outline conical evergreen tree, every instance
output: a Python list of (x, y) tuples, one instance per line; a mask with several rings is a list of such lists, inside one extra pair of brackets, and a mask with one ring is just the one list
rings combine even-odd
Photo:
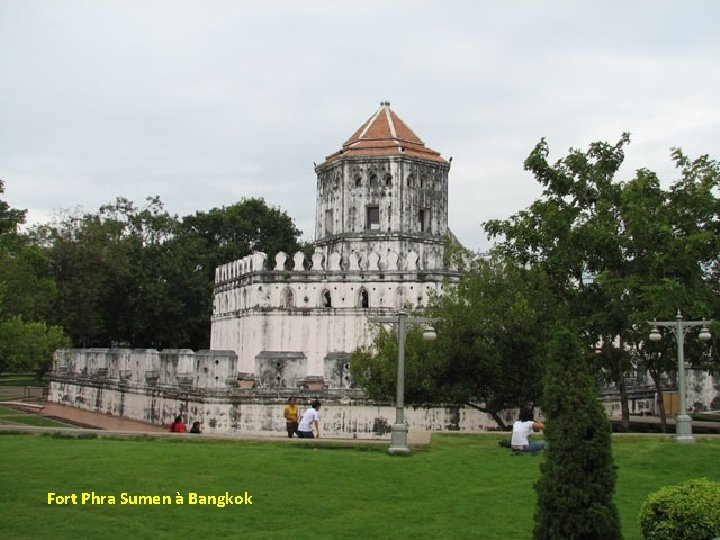
[(611, 425), (598, 398), (597, 387), (588, 369), (586, 355), (575, 334), (564, 328), (558, 331), (549, 348), (550, 360), (544, 384), (542, 405), (547, 421), (544, 435), (548, 445), (545, 463), (541, 464), (541, 478), (535, 485), (538, 496), (534, 535), (534, 540), (615, 540), (621, 538), (618, 512), (612, 500), (616, 475), (611, 452)]

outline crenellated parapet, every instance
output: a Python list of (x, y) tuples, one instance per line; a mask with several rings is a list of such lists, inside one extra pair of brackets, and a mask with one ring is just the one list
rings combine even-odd
[(424, 252), (422, 257), (414, 250), (401, 254), (391, 250), (383, 253), (377, 251), (363, 252), (351, 252), (346, 257), (337, 252), (333, 252), (326, 256), (322, 251), (316, 251), (309, 259), (304, 252), (296, 252), (291, 258), (285, 251), (276, 254), (273, 266), (267, 265), (267, 253), (256, 252), (241, 259), (218, 266), (216, 270), (215, 279), (216, 284), (238, 279), (251, 274), (268, 270), (279, 272), (406, 272), (445, 271), (441, 249), (436, 249)]
[(272, 269), (266, 268), (267, 256), (263, 253), (257, 253), (218, 267), (216, 275), (213, 316), (223, 316), (246, 310), (289, 309), (323, 309), (332, 308), (359, 309), (376, 308), (393, 309), (426, 306), (434, 294), (440, 293), (446, 280), (457, 276), (457, 272), (442, 269), (442, 261), (434, 258), (424, 262), (412, 251), (400, 256), (392, 251), (382, 254), (376, 252), (364, 253), (350, 253), (346, 260), (336, 251), (326, 258), (322, 252), (317, 251), (308, 259), (303, 252), (297, 252), (291, 259), (284, 251), (276, 254)]
[(121, 384), (140, 387), (195, 388), (218, 389), (234, 385), (237, 378), (236, 365), (237, 355), (232, 351), (192, 351), (187, 349), (158, 351), (153, 349), (67, 349), (54, 351), (53, 377), (58, 380), (62, 379), (91, 381), (97, 384)]

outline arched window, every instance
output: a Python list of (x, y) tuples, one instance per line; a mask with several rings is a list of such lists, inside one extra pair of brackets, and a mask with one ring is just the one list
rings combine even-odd
[(395, 307), (399, 309), (409, 307), (408, 303), (410, 303), (407, 291), (404, 287), (401, 286), (396, 289)]
[(322, 301), (323, 307), (329, 308), (332, 307), (331, 295), (330, 291), (326, 289), (326, 290), (323, 291), (322, 296)]
[(361, 288), (360, 291), (359, 297), (360, 301), (360, 307), (366, 310), (369, 306), (369, 296), (368, 292), (365, 288)]
[(358, 188), (361, 187), (362, 183), (361, 177), (360, 176), (356, 176), (354, 179), (354, 187)]
[(412, 188), (415, 187), (415, 178), (413, 174), (409, 174), (407, 178), (407, 186), (408, 188)]
[(388, 174), (387, 173), (384, 179), (384, 183), (385, 187), (392, 187), (392, 175)]
[(376, 174), (373, 173), (370, 177), (369, 182), (370, 188), (373, 189), (377, 189), (379, 186), (378, 178)]
[(283, 290), (282, 307), (289, 308), (295, 307), (295, 296), (293, 291), (289, 286)]

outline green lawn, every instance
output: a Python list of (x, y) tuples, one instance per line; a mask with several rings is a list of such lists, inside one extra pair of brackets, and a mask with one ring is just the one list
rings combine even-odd
[[(498, 447), (494, 435), (434, 435), (431, 448), (406, 457), (390, 457), (381, 449), (318, 449), (291, 444), (219, 441), (60, 439), (47, 436), (5, 435), (0, 437), (3, 462), (0, 472), (1, 537), (18, 539), (123, 538), (374, 539), (530, 539), (535, 501), (534, 483), (544, 456), (511, 456), (508, 451)], [(619, 472), (616, 497), (625, 539), (640, 539), (636, 515), (646, 495), (658, 487), (701, 476), (720, 481), (720, 439), (681, 446), (668, 439), (645, 436), (614, 438), (614, 453)], [(226, 491), (233, 495), (250, 494), (253, 504), (240, 506), (188, 505), (188, 492), (204, 495), (223, 495)], [(163, 505), (120, 505), (122, 492), (132, 495), (169, 495), (174, 503)], [(82, 492), (116, 496), (116, 505), (80, 504)], [(78, 505), (60, 506), (47, 504), (48, 492), (78, 496)], [(177, 492), (185, 497), (185, 505), (174, 504)]]
[(38, 380), (34, 374), (26, 374), (22, 373), (20, 374), (6, 374), (0, 375), (0, 386), (15, 386), (22, 387), (26, 386), (41, 387), (48, 384), (48, 379)]
[(9, 407), (0, 405), (0, 420), (3, 424), (12, 423), (35, 426), (50, 427), (76, 427), (69, 424), (62, 423), (37, 414), (23, 412)]

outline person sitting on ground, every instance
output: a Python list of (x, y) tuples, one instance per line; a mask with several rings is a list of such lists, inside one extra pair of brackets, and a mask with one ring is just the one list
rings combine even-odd
[(520, 416), (518, 421), (514, 422), (512, 432), (511, 445), (512, 451), (518, 451), (535, 453), (544, 449), (546, 445), (545, 440), (533, 441), (531, 443), (530, 439), (535, 429), (543, 429), (544, 425), (542, 422), (534, 421), (532, 409), (526, 408), (522, 408), (520, 412)]
[(185, 425), (182, 420), (182, 417), (179, 415), (175, 417), (173, 422), (170, 426), (170, 432), (177, 433), (184, 433), (188, 431)]
[(190, 433), (194, 433), (197, 434), (201, 433), (200, 426), (200, 422), (198, 421), (194, 421), (196, 422), (193, 422), (190, 432)]
[(317, 438), (319, 438), (319, 416), (318, 412), (321, 405), (319, 401), (315, 400), (307, 410), (305, 411), (299, 424), (297, 433), (299, 438), (314, 438), (313, 431), (313, 425), (317, 434)]

